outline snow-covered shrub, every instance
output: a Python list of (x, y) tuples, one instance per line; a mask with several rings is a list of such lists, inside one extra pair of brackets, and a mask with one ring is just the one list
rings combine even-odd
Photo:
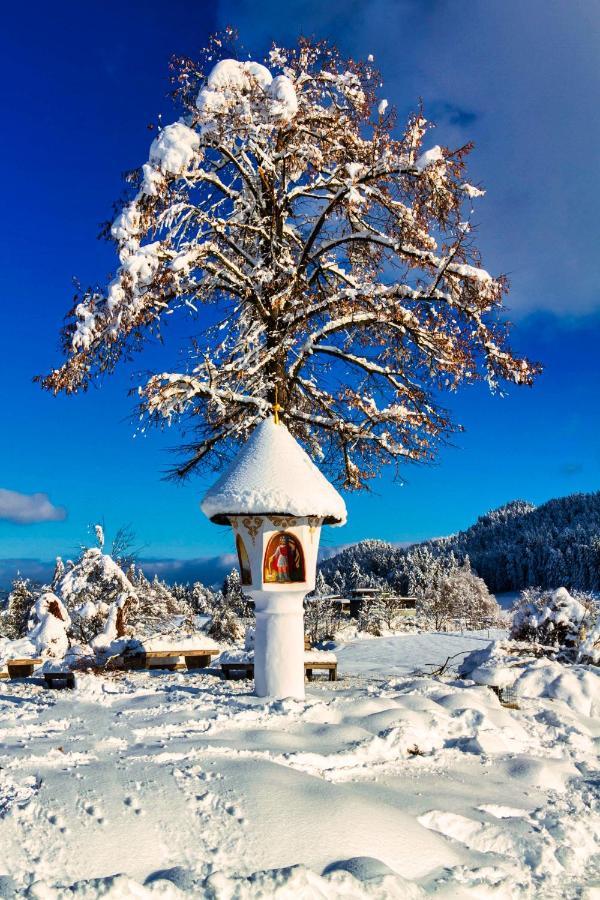
[(69, 615), (64, 605), (56, 595), (49, 591), (44, 591), (36, 601), (31, 612), (30, 629), (27, 636), (38, 652), (47, 656), (58, 658), (62, 658), (68, 650), (69, 644), (67, 632), (71, 623)]
[(575, 651), (584, 638), (586, 629), (594, 625), (597, 615), (597, 608), (592, 597), (588, 594), (574, 592), (570, 594), (563, 586), (553, 591), (544, 591), (537, 588), (529, 588), (524, 590), (512, 609), (512, 623), (510, 635), (512, 640), (530, 641), (559, 648), (569, 652)]
[[(72, 620), (72, 635), (78, 642), (88, 643), (104, 628), (111, 606), (124, 597), (135, 600), (135, 589), (123, 571), (108, 554), (104, 554), (100, 547), (83, 548), (79, 559), (62, 577), (56, 587), (56, 592), (62, 599)], [(121, 619), (125, 616), (123, 611)]]
[(467, 655), (459, 666), (459, 675), (499, 691), (511, 690), (516, 697), (561, 699), (574, 709), (587, 716), (596, 716), (600, 710), (600, 677), (589, 666), (568, 664), (556, 658), (548, 658), (545, 654), (548, 648), (527, 642), (506, 641), (493, 641), (483, 649), (474, 651)]
[(585, 664), (600, 665), (600, 619), (590, 630), (589, 633), (585, 634), (578, 649), (577, 661)]

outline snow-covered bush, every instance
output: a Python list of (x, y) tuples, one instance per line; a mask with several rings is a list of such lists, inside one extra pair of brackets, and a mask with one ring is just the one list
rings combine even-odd
[(583, 641), (586, 631), (595, 624), (599, 610), (591, 595), (578, 592), (569, 593), (563, 586), (553, 591), (544, 591), (537, 588), (529, 588), (524, 590), (512, 609), (512, 623), (510, 635), (512, 640), (530, 641), (562, 649), (567, 652), (574, 652)]
[(67, 633), (71, 623), (69, 615), (62, 601), (53, 593), (45, 590), (36, 601), (31, 612), (29, 626), (28, 638), (35, 647), (37, 652), (55, 658), (63, 658), (69, 647), (69, 640)]
[(216, 641), (235, 642), (241, 640), (245, 633), (245, 626), (242, 620), (236, 613), (233, 607), (224, 602), (219, 603), (217, 600), (213, 609), (210, 621), (207, 628), (207, 634)]
[(582, 714), (595, 717), (600, 711), (600, 678), (589, 666), (567, 663), (547, 654), (548, 648), (528, 642), (505, 640), (492, 642), (483, 649), (474, 651), (467, 655), (459, 666), (459, 675), (501, 692), (510, 689), (515, 697), (561, 699)]
[(188, 600), (175, 595), (167, 585), (156, 577), (150, 582), (141, 570), (137, 570), (132, 578), (134, 595), (127, 604), (127, 631), (137, 637), (141, 637), (153, 634), (162, 634), (192, 627), (193, 610)]
[(600, 665), (600, 618), (595, 625), (590, 629), (589, 633), (585, 634), (578, 648), (577, 661), (586, 664)]

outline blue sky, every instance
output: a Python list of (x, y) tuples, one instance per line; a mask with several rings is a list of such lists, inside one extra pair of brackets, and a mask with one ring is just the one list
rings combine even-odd
[[(510, 276), (515, 348), (545, 364), (545, 373), (533, 389), (512, 390), (502, 399), (479, 387), (465, 389), (447, 403), (467, 431), (441, 453), (437, 466), (404, 471), (404, 487), (384, 476), (370, 494), (349, 496), (349, 525), (323, 535), (327, 545), (374, 537), (403, 541), (449, 533), (469, 524), (478, 515), (517, 496), (536, 502), (574, 491), (597, 490), (600, 480), (599, 355), (600, 327), (597, 148), (600, 144), (598, 43), (600, 4), (594, 0), (504, 0), (329, 2), (155, 2), (72, 2), (13, 4), (5, 13), (0, 62), (4, 69), (3, 234), (0, 249), (2, 436), (0, 443), (0, 490), (0, 544), (0, 559), (50, 559), (55, 553), (72, 554), (85, 538), (88, 523), (103, 518), (109, 531), (126, 522), (134, 526), (147, 557), (187, 559), (231, 552), (229, 531), (206, 523), (197, 505), (208, 481), (197, 477), (181, 487), (161, 480), (177, 433), (135, 435), (128, 392), (137, 371), (160, 363), (155, 350), (84, 396), (53, 398), (32, 384), (32, 377), (58, 363), (57, 333), (72, 296), (72, 276), (86, 283), (104, 282), (115, 265), (111, 247), (96, 240), (99, 225), (121, 192), (121, 173), (145, 161), (152, 136), (146, 127), (161, 112), (166, 123), (174, 116), (167, 93), (169, 55), (195, 52), (217, 26), (236, 24), (247, 47), (261, 54), (272, 40), (291, 41), (301, 32), (332, 38), (350, 56), (373, 53), (385, 79), (382, 93), (405, 114), (422, 96), (426, 113), (439, 124), (435, 142), (453, 145), (475, 140), (469, 179), (483, 182), (488, 193), (477, 205), (478, 236), (487, 269)], [(57, 510), (45, 510), (46, 521), (28, 523), (19, 494), (46, 493)]]

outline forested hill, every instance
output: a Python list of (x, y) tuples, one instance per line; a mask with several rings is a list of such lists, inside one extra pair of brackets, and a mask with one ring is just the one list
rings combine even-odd
[[(600, 492), (589, 494), (576, 494), (548, 501), (539, 507), (517, 500), (482, 516), (469, 528), (450, 537), (427, 542), (427, 546), (436, 554), (454, 553), (460, 559), (468, 554), (473, 568), (494, 592), (519, 590), (527, 586), (555, 587), (560, 585), (583, 590), (600, 590)], [(326, 580), (335, 590), (349, 590), (360, 577), (360, 584), (387, 582), (393, 589), (404, 590), (406, 586), (404, 573), (408, 550), (380, 541), (369, 540), (353, 545), (323, 563), (321, 569)]]
[(585, 590), (600, 590), (600, 491), (590, 494), (575, 494), (551, 500), (537, 508), (523, 501), (514, 501), (481, 517), (470, 528), (451, 537), (432, 542), (442, 552), (454, 551), (460, 557), (468, 554), (473, 567), (493, 591), (517, 590), (527, 586), (555, 587), (560, 585)]

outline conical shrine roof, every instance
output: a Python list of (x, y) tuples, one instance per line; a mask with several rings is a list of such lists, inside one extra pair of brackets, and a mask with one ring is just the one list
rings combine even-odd
[(319, 516), (327, 524), (345, 524), (347, 517), (345, 501), (320, 471), (284, 425), (270, 417), (257, 426), (229, 468), (207, 492), (201, 503), (202, 510), (212, 522), (229, 525), (229, 516), (247, 514), (257, 515), (274, 514), (296, 516)]

